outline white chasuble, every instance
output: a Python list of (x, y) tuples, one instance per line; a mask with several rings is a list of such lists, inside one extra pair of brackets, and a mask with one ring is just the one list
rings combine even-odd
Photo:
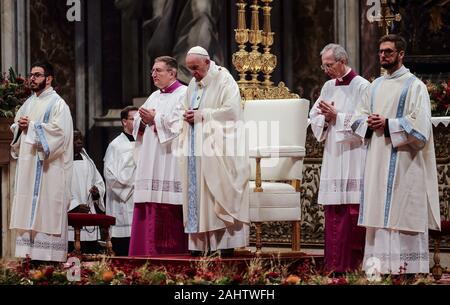
[[(15, 123), (10, 127), (14, 134), (11, 152), (13, 158), (17, 159), (15, 190), (12, 207), (10, 229), (17, 229), (16, 256), (21, 257), (28, 255), (33, 259), (52, 261), (66, 261), (67, 247), (67, 213), (70, 201), (70, 192), (73, 158), (73, 130), (72, 119), (69, 108), (65, 102), (53, 89), (49, 88), (38, 97), (34, 93), (20, 108), (15, 118)], [(17, 122), (21, 116), (29, 116), (30, 123), (27, 131), (20, 132)]]

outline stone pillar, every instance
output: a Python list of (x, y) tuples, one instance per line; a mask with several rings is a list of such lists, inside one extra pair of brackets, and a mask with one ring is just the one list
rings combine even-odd
[(95, 123), (94, 117), (102, 116), (103, 107), (102, 106), (102, 48), (101, 39), (102, 35), (101, 12), (101, 0), (89, 0), (87, 3), (87, 13), (85, 17), (87, 20), (87, 44), (88, 50), (87, 54), (88, 70), (87, 74), (88, 76), (88, 111), (89, 115), (88, 120), (88, 128), (89, 130), (94, 127)]
[[(139, 96), (139, 82), (140, 76), (139, 74), (141, 70), (139, 66), (139, 52), (135, 52), (139, 49), (138, 35), (139, 27), (137, 20), (131, 20), (122, 14), (122, 58), (127, 60), (122, 60), (122, 80), (123, 96), (122, 105), (131, 105), (134, 97)], [(143, 77), (149, 81), (150, 69), (143, 69)]]
[(346, 50), (349, 56), (349, 65), (359, 73), (361, 69), (360, 64), (360, 18), (359, 9), (360, 5), (358, 1), (335, 0), (335, 42), (343, 46)]
[(86, 41), (85, 25), (86, 26), (85, 6), (84, 1), (81, 7), (81, 20), (76, 22), (75, 23), (75, 69), (76, 75), (75, 74), (76, 99), (76, 125), (81, 132), (85, 135), (86, 133), (86, 77), (86, 65), (85, 61)]
[[(30, 65), (29, 34), (29, 0), (0, 0), (1, 58), (1, 72), (7, 72), (11, 66), (18, 74), (25, 75), (29, 72)], [(10, 145), (12, 135), (9, 130), (9, 125), (13, 122), (2, 119), (0, 123), (0, 165), (1, 187), (1, 203), (0, 212), (2, 236), (0, 256), (5, 258), (10, 257), (14, 254), (14, 233), (9, 229), (15, 172), (15, 162), (11, 161), (10, 154)]]
[(29, 0), (0, 0), (1, 30), (1, 64), (2, 72), (7, 72), (10, 67), (13, 67), (16, 72), (25, 75), (29, 72), (30, 61), (29, 38)]

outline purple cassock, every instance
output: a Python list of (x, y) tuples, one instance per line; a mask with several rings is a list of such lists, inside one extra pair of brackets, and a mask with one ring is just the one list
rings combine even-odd
[(184, 232), (182, 209), (182, 205), (178, 205), (155, 203), (136, 203), (134, 208), (133, 221), (130, 244), (129, 256), (148, 256), (172, 254), (184, 254), (188, 253), (188, 236)]
[(358, 270), (363, 259), (365, 239), (365, 228), (357, 225), (359, 212), (359, 205), (347, 204), (345, 205), (328, 205), (324, 206), (325, 212), (325, 272), (349, 272)]

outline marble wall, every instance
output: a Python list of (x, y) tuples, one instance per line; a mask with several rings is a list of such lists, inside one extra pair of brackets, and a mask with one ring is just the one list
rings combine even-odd
[(450, 2), (441, 0), (429, 1), (414, 1), (398, 0), (398, 11), (402, 15), (402, 19), (393, 32), (399, 33), (406, 38), (408, 45), (405, 60), (405, 65), (418, 74), (427, 78), (442, 78), (447, 79), (450, 75)]
[(31, 63), (40, 60), (47, 60), (54, 65), (55, 72), (56, 88), (58, 93), (63, 97), (68, 104), (73, 114), (75, 114), (75, 70), (74, 35), (74, 23), (69, 22), (66, 18), (66, 13), (68, 8), (65, 1), (57, 0), (34, 0), (30, 2), (30, 51)]
[[(408, 44), (405, 59), (405, 64), (412, 72), (427, 78), (447, 78), (450, 74), (450, 44), (448, 38), (450, 35), (450, 1), (445, 1), (396, 0), (395, 11), (401, 14), (402, 18), (400, 22), (396, 22), (392, 28), (391, 33), (401, 34), (407, 40)], [(378, 63), (378, 57), (376, 53), (378, 48), (378, 39), (383, 34), (377, 23), (369, 23), (366, 16), (367, 10), (366, 0), (360, 0), (361, 10), (361, 62), (363, 70), (362, 75), (367, 78), (378, 76), (380, 67)]]
[(293, 82), (291, 90), (310, 100), (316, 100), (312, 96), (316, 91), (320, 89), (327, 78), (320, 67), (321, 61), (319, 53), (326, 44), (334, 41), (334, 25), (333, 21), (334, 15), (334, 1), (328, 0), (305, 0), (303, 1), (292, 1), (292, 27), (290, 33), (291, 38), (285, 36), (285, 39), (290, 39), (290, 42), (293, 46), (292, 58)]
[(378, 49), (378, 41), (377, 37), (381, 37), (382, 32), (380, 28), (377, 23), (369, 23), (367, 16), (367, 12), (368, 8), (366, 0), (360, 0), (360, 40), (361, 42), (360, 47), (361, 69), (361, 76), (367, 79), (375, 78), (380, 75), (380, 68), (379, 61), (377, 53)]

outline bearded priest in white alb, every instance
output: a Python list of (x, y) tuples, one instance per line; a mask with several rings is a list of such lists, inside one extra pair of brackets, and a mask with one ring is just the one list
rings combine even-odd
[(359, 223), (367, 228), (365, 254), (363, 267), (371, 276), (375, 273), (429, 273), (429, 257), (428, 228), (440, 230), (440, 215), (436, 163), (434, 149), (429, 96), (425, 84), (403, 66), (406, 46), (406, 41), (398, 35), (389, 35), (381, 38), (379, 46), (379, 58), (382, 67), (386, 69), (387, 74), (377, 79), (371, 84), (367, 95), (356, 112), (352, 128), (359, 137), (369, 139), (364, 180), (364, 195), (361, 203)]
[(187, 253), (187, 236), (184, 232), (183, 225), (182, 202), (182, 191), (179, 168), (176, 157), (174, 153), (177, 146), (177, 138), (181, 129), (182, 113), (182, 104), (186, 90), (186, 86), (182, 85), (177, 79), (178, 64), (173, 57), (164, 56), (156, 58), (152, 71), (152, 76), (154, 83), (159, 89), (152, 94), (140, 109), (134, 120), (133, 136), (136, 140), (136, 162), (137, 166), (134, 195), (134, 211), (129, 256), (142, 256)]
[(110, 143), (107, 149), (104, 159), (104, 174), (106, 185), (106, 206), (107, 214), (116, 218), (116, 223), (112, 228), (111, 240), (114, 252), (116, 256), (128, 256), (134, 206), (133, 197), (136, 167), (134, 158), (135, 140), (132, 134), (134, 118), (139, 108), (132, 106), (127, 106), (121, 112), (121, 121), (123, 128), (123, 132)]
[(73, 130), (72, 119), (69, 108), (65, 102), (51, 87), (54, 75), (53, 68), (48, 62), (33, 65), (30, 78), (30, 85), (34, 93), (20, 108), (11, 127), (14, 134), (11, 151), (13, 158), (17, 159), (16, 181), (11, 216), (10, 228), (16, 230), (16, 242), (15, 257), (29, 257), (34, 260), (65, 262), (67, 258), (67, 213), (69, 205), (73, 158)]
[[(74, 133), (74, 156), (72, 182), (71, 191), (72, 195), (69, 209), (69, 213), (104, 214), (105, 210), (105, 206), (103, 200), (105, 192), (105, 185), (103, 179), (94, 162), (89, 156), (83, 146), (83, 134), (75, 128)], [(101, 252), (101, 248), (97, 241), (101, 239), (100, 230), (98, 226), (84, 226), (81, 230), (81, 234), (80, 239), (82, 248), (84, 253), (96, 254)], [(72, 252), (74, 248), (74, 228), (69, 225), (69, 251)]]
[(186, 64), (193, 77), (189, 85), (184, 105), (185, 109), (183, 133), (180, 137), (180, 145), (182, 153), (181, 164), (183, 179), (183, 196), (185, 229), (189, 236), (189, 249), (193, 255), (219, 250), (222, 256), (232, 256), (235, 248), (248, 246), (249, 228), (249, 186), (250, 166), (245, 147), (245, 135), (240, 127), (239, 122), (243, 123), (243, 113), (239, 88), (236, 82), (231, 75), (225, 68), (217, 66), (210, 58), (207, 51), (201, 47), (194, 47), (187, 53)]
[(359, 138), (354, 136), (350, 128), (350, 121), (357, 105), (361, 102), (369, 83), (348, 66), (348, 54), (342, 46), (335, 44), (329, 44), (321, 51), (322, 68), (331, 79), (324, 84), (319, 98), (310, 112), (312, 130), (318, 141), (324, 141), (323, 164), (322, 162), (318, 203), (324, 205), (325, 219), (325, 272), (351, 272), (359, 269), (363, 258), (365, 230), (357, 225), (363, 178), (366, 148)]

